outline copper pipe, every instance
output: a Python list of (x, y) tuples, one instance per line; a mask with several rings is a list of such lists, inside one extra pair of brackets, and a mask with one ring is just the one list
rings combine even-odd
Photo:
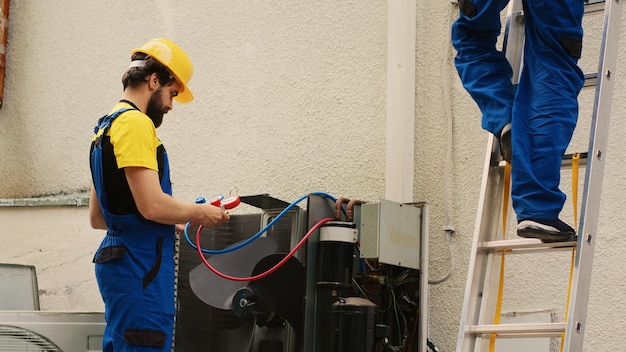
[(366, 201), (356, 200), (350, 200), (347, 206), (346, 215), (346, 217), (350, 220), (354, 219), (353, 218), (353, 209), (355, 205), (359, 205), (362, 204), (367, 203)]
[(341, 208), (342, 204), (351, 202), (350, 201), (350, 199), (341, 197), (337, 199), (335, 205), (335, 219), (340, 220), (341, 220), (341, 212), (342, 214)]

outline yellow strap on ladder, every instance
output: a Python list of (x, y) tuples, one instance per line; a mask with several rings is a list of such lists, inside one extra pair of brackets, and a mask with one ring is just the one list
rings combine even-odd
[[(506, 239), (509, 196), (510, 192), (510, 186), (511, 180), (510, 176), (511, 170), (511, 164), (507, 161), (504, 168), (503, 200), (502, 215), (502, 233), (503, 239)], [(503, 250), (501, 254), (501, 261), (496, 309), (494, 315), (493, 324), (500, 324), (504, 282), (505, 272), (505, 254), (506, 250)], [(490, 352), (494, 352), (495, 349), (496, 333), (490, 335)]]
[[(507, 162), (504, 169), (504, 174), (502, 220), (502, 231), (503, 239), (506, 239), (508, 210), (510, 191), (510, 182), (511, 164)], [(495, 312), (493, 322), (494, 326), (500, 323), (505, 272), (505, 257), (506, 249), (501, 252), (501, 264), (500, 268), (498, 292)], [(574, 219), (574, 226), (577, 227), (577, 205), (578, 181), (580, 153), (575, 153), (572, 157), (572, 195)], [(565, 321), (567, 321), (573, 276), (573, 272), (575, 260), (575, 252), (576, 246), (573, 246), (571, 259), (567, 298), (565, 314)], [(497, 334), (490, 334), (490, 352), (494, 352)], [(562, 333), (560, 351), (563, 352), (565, 333)]]
[[(579, 167), (580, 153), (574, 153), (572, 156), (572, 200), (573, 204), (574, 226), (576, 232), (578, 232), (577, 225), (577, 201), (578, 187)], [(576, 246), (572, 246), (572, 251), (570, 267), (570, 272), (568, 286), (568, 291), (566, 303), (565, 315), (564, 319), (566, 323), (567, 322), (569, 310), (569, 304), (571, 296), (571, 292), (575, 260), (575, 254)], [(565, 336), (565, 331), (561, 335), (560, 352), (563, 352)]]

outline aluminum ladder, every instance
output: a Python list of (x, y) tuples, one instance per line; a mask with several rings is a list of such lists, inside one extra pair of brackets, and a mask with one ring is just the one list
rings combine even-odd
[[(611, 107), (613, 76), (617, 60), (617, 49), (623, 0), (586, 0), (585, 14), (604, 10), (604, 20), (597, 74), (585, 74), (585, 86), (596, 86), (588, 149), (587, 153), (582, 153), (581, 164), (586, 164), (586, 169), (577, 242), (543, 243), (537, 239), (527, 239), (497, 240), (500, 231), (503, 199), (506, 162), (501, 160), (497, 140), (491, 136), (488, 143), (475, 228), (456, 351), (461, 352), (489, 351), (492, 336), (513, 338), (562, 337), (561, 351), (582, 352), (595, 243), (596, 239), (602, 181)], [(504, 251), (519, 254), (565, 250), (574, 251), (573, 269), (566, 323), (494, 324), (495, 305), (493, 296), (498, 289), (499, 276), (493, 268), (501, 263), (500, 257)], [(513, 84), (517, 83), (521, 68), (524, 39), (524, 20), (521, 0), (512, 0), (508, 8), (503, 49), (513, 69)], [(563, 167), (572, 166), (572, 155), (563, 158)]]

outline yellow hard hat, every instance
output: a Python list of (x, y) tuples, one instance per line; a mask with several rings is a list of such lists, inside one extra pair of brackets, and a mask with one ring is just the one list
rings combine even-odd
[(193, 66), (190, 59), (184, 51), (172, 41), (164, 38), (158, 38), (149, 41), (139, 48), (132, 51), (131, 56), (138, 52), (147, 54), (154, 58), (164, 65), (173, 75), (177, 81), (181, 84), (182, 88), (174, 99), (182, 104), (193, 100), (193, 95), (187, 85), (193, 73)]

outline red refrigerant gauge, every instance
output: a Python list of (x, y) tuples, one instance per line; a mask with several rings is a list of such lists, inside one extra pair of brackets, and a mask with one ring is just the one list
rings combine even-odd
[(226, 210), (232, 209), (236, 207), (240, 204), (240, 198), (236, 195), (231, 195), (227, 196), (221, 200), (221, 206)]
[(219, 207), (221, 206), (221, 202), (224, 197), (220, 195), (217, 195), (210, 198), (209, 197), (208, 203), (214, 206)]

